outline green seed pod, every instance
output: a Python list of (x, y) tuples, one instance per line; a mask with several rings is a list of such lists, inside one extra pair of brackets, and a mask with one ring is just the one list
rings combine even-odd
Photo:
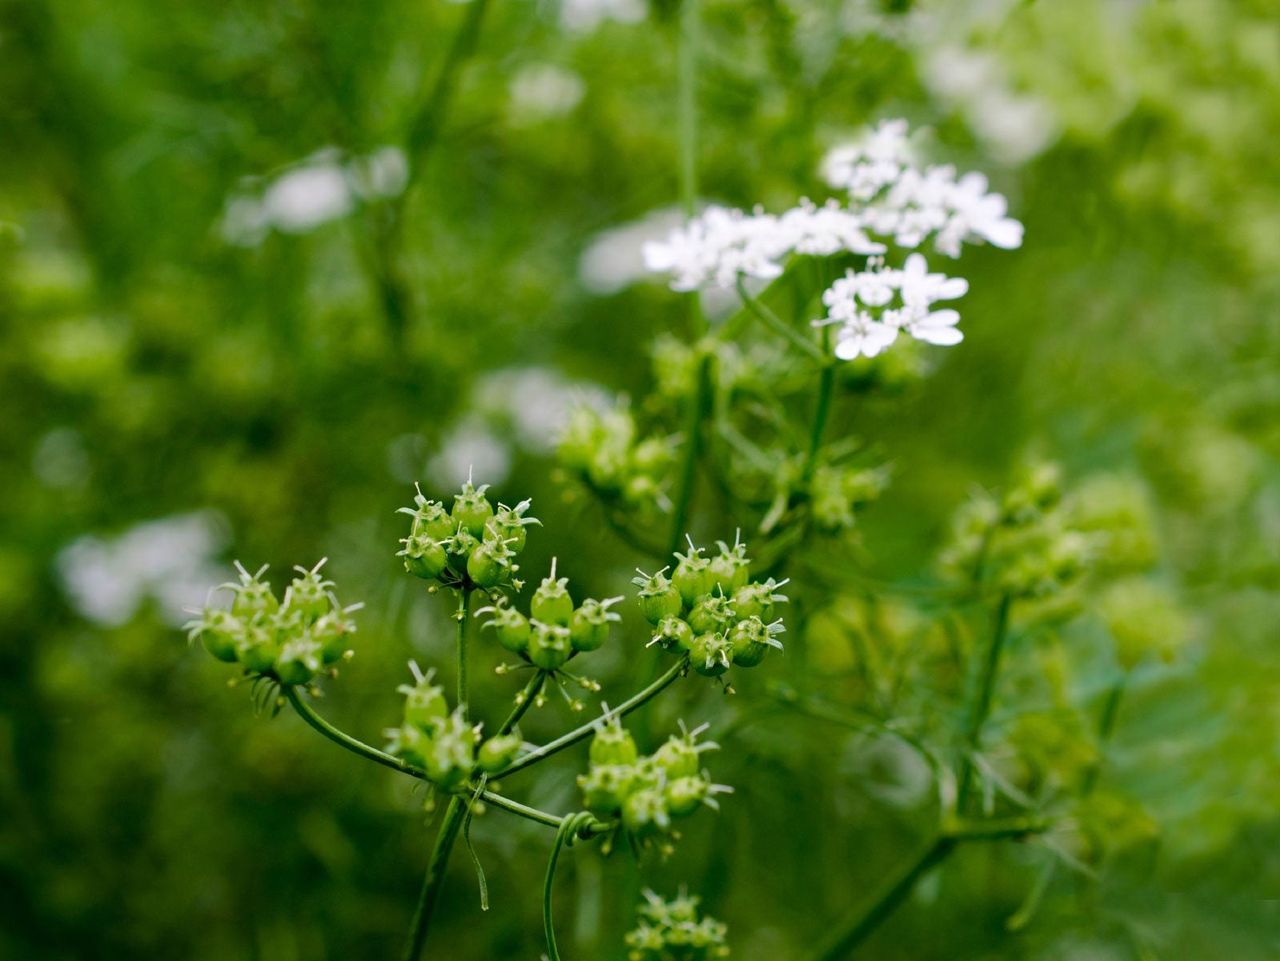
[(430, 750), (426, 754), (424, 768), (430, 780), (442, 791), (451, 792), (463, 785), (469, 778), (476, 765), (476, 735), (457, 710), (440, 724), (433, 736)]
[(775, 636), (784, 632), (784, 627), (780, 619), (766, 626), (758, 617), (751, 617), (736, 624), (730, 635), (730, 640), (733, 664), (742, 667), (753, 667), (759, 664), (771, 646), (782, 650), (782, 644)]
[(665, 575), (665, 568), (653, 575), (649, 575), (642, 571), (637, 571), (639, 577), (633, 578), (632, 583), (640, 588), (638, 593), (643, 614), (650, 624), (656, 626), (666, 617), (679, 615), (683, 608), (681, 596)]
[(492, 608), (492, 616), (485, 626), (494, 628), (498, 641), (503, 648), (513, 653), (521, 654), (527, 652), (531, 633), (530, 623), (524, 615), (514, 608), (504, 606)]
[(431, 735), (415, 727), (407, 725), (387, 732), (393, 737), (389, 751), (421, 769), (426, 768), (426, 759), (432, 749), (433, 743)]
[(688, 816), (696, 811), (708, 794), (709, 785), (705, 778), (697, 774), (677, 778), (667, 783), (665, 791), (665, 799), (668, 810), (673, 816), (680, 817)]
[(690, 541), (690, 549), (687, 555), (676, 554), (678, 562), (672, 577), (672, 582), (678, 591), (686, 608), (692, 607), (698, 599), (709, 592), (713, 583), (707, 559), (701, 556), (701, 549), (693, 546)]
[(502, 542), (494, 540), (486, 540), (472, 551), (466, 565), (468, 575), (472, 582), (482, 588), (490, 588), (496, 586), (510, 571), (510, 552)]
[(321, 645), (321, 658), (324, 665), (336, 663), (349, 649), (350, 637), (356, 630), (356, 624), (341, 611), (335, 610), (321, 616), (311, 627), (312, 637)]
[(455, 527), (460, 526), (474, 537), (479, 538), (483, 534), (486, 524), (494, 514), (493, 507), (485, 496), (488, 486), (484, 485), (476, 489), (469, 480), (463, 487), (461, 492), (456, 496), (450, 516)]
[(532, 596), (530, 606), (531, 617), (546, 624), (553, 624), (567, 627), (570, 623), (575, 609), (567, 588), (567, 578), (556, 578), (555, 572), (556, 562), (553, 558), (550, 576), (544, 579)]
[(200, 640), (206, 651), (218, 660), (229, 663), (237, 661), (237, 647), (243, 635), (244, 627), (240, 620), (225, 609), (207, 608), (201, 617), (186, 624), (190, 641)]
[(274, 671), (282, 684), (288, 686), (307, 684), (321, 668), (321, 646), (311, 638), (303, 636), (289, 641), (282, 646), (274, 662)]
[(668, 780), (672, 780), (697, 774), (699, 770), (699, 753), (692, 738), (673, 735), (653, 755), (653, 762), (664, 771)]
[(301, 575), (293, 579), (285, 594), (285, 607), (291, 611), (297, 612), (305, 623), (311, 623), (329, 611), (331, 607), (330, 589), (334, 586), (333, 582), (322, 578), (319, 572), (327, 559), (322, 559), (311, 571), (301, 567), (295, 568)]
[(404, 541), (406, 547), (397, 555), (404, 557), (404, 564), (406, 571), (420, 578), (429, 580), (437, 578), (445, 569), (448, 563), (448, 554), (444, 543), (425, 534), (413, 534)]
[(589, 757), (591, 765), (635, 765), (638, 759), (638, 752), (631, 734), (622, 726), (619, 718), (615, 716), (609, 718), (606, 722), (597, 726), (589, 750)]
[(696, 671), (705, 676), (713, 677), (723, 674), (731, 664), (732, 650), (730, 643), (723, 634), (713, 633), (704, 633), (696, 636), (690, 651), (691, 664)]
[(480, 546), (481, 542), (464, 528), (460, 528), (449, 539), (446, 543), (449, 562), (456, 571), (464, 571), (471, 554)]
[(714, 587), (718, 587), (725, 595), (730, 596), (748, 582), (750, 563), (746, 553), (746, 546), (736, 538), (732, 548), (722, 540), (718, 542), (719, 554), (709, 562), (709, 567)]
[(733, 607), (738, 618), (758, 617), (767, 623), (772, 617), (775, 604), (787, 602), (788, 598), (777, 591), (789, 581), (785, 580), (779, 582), (771, 578), (764, 582), (749, 583), (737, 589), (733, 596)]
[(695, 635), (690, 625), (679, 617), (672, 616), (664, 619), (658, 626), (654, 640), (668, 650), (689, 651), (692, 647)]
[(736, 616), (730, 600), (722, 594), (716, 593), (703, 597), (694, 605), (687, 618), (688, 623), (696, 634), (722, 632), (726, 630)]
[(620, 596), (600, 601), (588, 597), (574, 613), (570, 624), (571, 641), (574, 649), (579, 652), (587, 652), (597, 650), (608, 640), (610, 622), (620, 621), (620, 615), (609, 610), (610, 606), (621, 601)]
[(246, 669), (253, 673), (264, 673), (271, 670), (280, 651), (280, 646), (276, 638), (276, 630), (274, 625), (259, 621), (245, 627), (237, 644), (237, 658)]
[(556, 624), (547, 624), (537, 620), (532, 620), (528, 648), (529, 659), (537, 666), (546, 670), (554, 670), (562, 666), (568, 659), (572, 651), (572, 643), (569, 629)]
[(442, 687), (431, 683), (431, 674), (419, 678), (415, 685), (402, 685), (397, 689), (406, 696), (403, 712), (403, 727), (414, 727), (426, 732), (434, 730), (449, 717), (449, 713), (446, 698)]
[(517, 554), (524, 550), (527, 538), (526, 526), (541, 523), (537, 518), (524, 516), (524, 512), (529, 508), (531, 501), (526, 499), (512, 509), (500, 504), (494, 515), (486, 524), (486, 536), (490, 536), (505, 543), (512, 552)]
[(517, 730), (507, 734), (495, 736), (483, 742), (477, 753), (477, 764), (481, 771), (488, 774), (496, 774), (513, 761), (520, 752), (523, 742)]
[(274, 615), (279, 608), (279, 603), (273, 593), (269, 584), (261, 579), (268, 567), (263, 567), (256, 573), (251, 575), (236, 561), (236, 566), (240, 575), (240, 584), (226, 585), (236, 591), (230, 611), (237, 617), (247, 621), (254, 618)]
[(621, 815), (623, 824), (629, 832), (638, 838), (646, 837), (658, 831), (666, 831), (670, 825), (670, 819), (665, 797), (663, 792), (654, 788), (645, 788), (631, 792), (623, 803)]
[(587, 774), (578, 776), (577, 782), (582, 792), (584, 807), (593, 813), (602, 816), (611, 816), (619, 813), (636, 782), (636, 771), (631, 765), (593, 765)]

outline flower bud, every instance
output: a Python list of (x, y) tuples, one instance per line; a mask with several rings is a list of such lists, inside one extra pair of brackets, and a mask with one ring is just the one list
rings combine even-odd
[(292, 639), (282, 646), (275, 660), (273, 669), (282, 684), (287, 686), (307, 684), (321, 668), (321, 646), (309, 637), (303, 636)]
[(321, 578), (319, 571), (326, 561), (322, 559), (311, 571), (299, 567), (295, 569), (300, 572), (300, 576), (293, 579), (285, 594), (285, 607), (300, 614), (304, 623), (311, 623), (329, 611), (331, 606), (329, 590), (334, 586), (333, 582)]
[(720, 550), (719, 554), (710, 560), (709, 567), (713, 585), (712, 590), (718, 587), (724, 594), (730, 596), (738, 589), (746, 585), (749, 575), (749, 560), (746, 554), (746, 546), (736, 540), (732, 549), (723, 541), (717, 542)]
[(668, 782), (665, 791), (665, 800), (667, 808), (673, 816), (684, 817), (694, 813), (708, 795), (709, 784), (705, 778), (696, 774), (680, 777)]
[(466, 568), (468, 576), (475, 585), (485, 589), (497, 586), (509, 572), (511, 552), (503, 542), (487, 538), (473, 550), (468, 558)]
[(696, 634), (711, 633), (725, 631), (734, 619), (735, 614), (730, 600), (721, 593), (705, 595), (695, 603), (687, 618), (689, 625)]
[(401, 685), (397, 690), (406, 696), (403, 711), (403, 727), (414, 727), (425, 732), (434, 730), (450, 716), (443, 688), (432, 683), (432, 672), (418, 676), (414, 685)]
[(630, 833), (639, 838), (646, 837), (660, 830), (664, 831), (669, 828), (670, 820), (665, 798), (663, 792), (655, 788), (642, 788), (631, 793), (623, 803), (621, 815), (623, 824)]
[(578, 776), (577, 783), (582, 792), (584, 807), (591, 812), (600, 816), (611, 816), (620, 812), (636, 781), (636, 773), (632, 765), (593, 764), (587, 774)]
[(188, 623), (186, 627), (190, 641), (194, 641), (198, 638), (209, 653), (218, 660), (232, 664), (238, 659), (237, 646), (243, 634), (244, 627), (240, 620), (227, 610), (207, 608), (201, 617)]
[(493, 517), (485, 525), (486, 536), (504, 542), (512, 553), (518, 554), (524, 549), (527, 539), (526, 526), (541, 523), (537, 518), (524, 516), (524, 512), (530, 507), (531, 501), (526, 499), (513, 508), (500, 505)]
[(263, 567), (256, 573), (251, 575), (236, 561), (240, 576), (239, 584), (226, 585), (235, 591), (230, 611), (237, 617), (246, 620), (258, 617), (274, 615), (279, 608), (279, 604), (271, 589), (270, 585), (261, 579), (267, 568)]
[(253, 673), (265, 673), (272, 669), (280, 649), (276, 636), (276, 627), (272, 624), (260, 620), (246, 626), (241, 635), (237, 647), (237, 657), (247, 670)]
[(342, 611), (334, 610), (321, 616), (311, 627), (312, 637), (320, 644), (322, 664), (327, 665), (335, 663), (347, 652), (351, 634), (356, 631), (355, 622), (349, 618)]

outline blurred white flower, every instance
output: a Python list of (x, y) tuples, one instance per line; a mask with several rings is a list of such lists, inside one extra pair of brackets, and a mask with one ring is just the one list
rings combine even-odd
[(492, 422), (513, 432), (518, 446), (534, 454), (547, 454), (555, 448), (556, 440), (573, 410), (585, 404), (595, 409), (606, 409), (612, 402), (611, 395), (597, 385), (571, 382), (549, 367), (500, 368), (477, 381), (472, 393), (472, 409), (485, 416)]
[(547, 119), (563, 115), (572, 111), (582, 99), (585, 93), (585, 85), (580, 76), (554, 64), (542, 63), (526, 65), (517, 71), (510, 84), (510, 111), (512, 122), (519, 123)]
[(203, 605), (211, 588), (225, 579), (225, 573), (214, 558), (227, 542), (226, 523), (217, 512), (203, 511), (158, 519), (137, 525), (112, 540), (85, 534), (62, 550), (56, 560), (62, 584), (74, 607), (86, 618), (104, 626), (118, 626), (129, 621), (144, 601), (154, 600), (166, 621), (176, 626), (187, 620), (189, 609)]
[(576, 32), (591, 32), (608, 20), (629, 24), (639, 23), (646, 18), (646, 5), (644, 0), (562, 0), (560, 8), (560, 22), (565, 29)]
[(683, 223), (684, 215), (678, 208), (670, 207), (651, 212), (639, 220), (608, 229), (595, 235), (580, 257), (578, 267), (579, 279), (585, 288), (595, 294), (606, 295), (615, 293), (645, 276), (648, 271), (643, 250), (648, 243), (662, 240)]
[(511, 466), (511, 453), (509, 447), (480, 420), (469, 418), (455, 426), (443, 441), (440, 447), (427, 463), (427, 477), (436, 489), (448, 489), (458, 485), (473, 476), (484, 479), (485, 483), (500, 484), (508, 476)]
[(830, 186), (847, 190), (856, 200), (868, 200), (897, 181), (904, 168), (912, 164), (914, 157), (908, 140), (908, 125), (904, 119), (884, 120), (855, 140), (831, 149), (824, 158), (821, 167), (824, 178)]
[(394, 196), (403, 191), (408, 181), (408, 160), (398, 147), (385, 146), (367, 155), (345, 158), (337, 148), (324, 148), (269, 180), (251, 179), (226, 201), (220, 227), (226, 242), (240, 246), (254, 246), (262, 242), (271, 230), (292, 234), (306, 233), (322, 225), (349, 215), (360, 201)]
[(1052, 143), (1058, 132), (1058, 121), (1048, 104), (1040, 98), (1012, 90), (1003, 67), (995, 57), (949, 44), (943, 44), (922, 54), (924, 79), (934, 95), (959, 111), (988, 152), (1006, 163), (1022, 163), (1037, 155)]

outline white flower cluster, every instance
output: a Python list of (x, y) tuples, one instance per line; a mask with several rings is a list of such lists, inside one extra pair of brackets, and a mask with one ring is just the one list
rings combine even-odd
[(927, 343), (948, 346), (961, 342), (963, 336), (956, 326), (960, 315), (953, 309), (932, 310), (934, 302), (962, 297), (968, 290), (967, 280), (929, 272), (924, 256), (915, 252), (907, 258), (903, 269), (886, 268), (881, 258), (873, 258), (866, 270), (858, 272), (850, 270), (824, 293), (823, 300), (828, 309), (828, 318), (814, 322), (814, 326), (839, 325), (834, 353), (841, 359), (850, 360), (860, 355), (874, 357), (892, 344), (900, 331)]
[(757, 210), (750, 214), (734, 209), (711, 205), (685, 226), (673, 229), (665, 241), (644, 243), (643, 250), (645, 265), (651, 271), (672, 273), (671, 288), (680, 291), (691, 291), (706, 286), (733, 287), (741, 276), (772, 280), (783, 272), (782, 262), (791, 252), (827, 256), (843, 251), (864, 255), (883, 253), (886, 247), (869, 239), (858, 216), (833, 200), (820, 207), (803, 198), (798, 206), (779, 216)]
[[(713, 206), (669, 234), (665, 241), (646, 243), (642, 251), (647, 269), (671, 274), (671, 288), (684, 292), (707, 287), (733, 288), (743, 277), (771, 280), (782, 274), (786, 258), (792, 254), (827, 256), (843, 253), (872, 257), (888, 252), (884, 240), (911, 251), (931, 239), (938, 252), (957, 258), (964, 243), (985, 242), (1008, 250), (1021, 245), (1024, 227), (1008, 215), (1006, 198), (989, 190), (987, 178), (977, 172), (959, 176), (952, 165), (918, 167), (905, 120), (889, 120), (864, 133), (859, 139), (828, 152), (821, 169), (828, 184), (848, 194), (848, 202), (832, 199), (819, 206), (806, 199), (781, 215)], [(960, 341), (955, 310), (929, 312), (931, 301), (961, 296), (964, 281), (929, 273), (923, 255), (913, 254), (902, 271), (887, 269), (881, 263), (838, 281), (823, 297), (830, 313), (824, 322), (841, 324), (839, 356), (875, 355), (890, 344), (900, 330), (934, 344), (952, 344)], [(888, 301), (873, 302), (884, 289), (901, 293), (902, 306), (886, 310)]]

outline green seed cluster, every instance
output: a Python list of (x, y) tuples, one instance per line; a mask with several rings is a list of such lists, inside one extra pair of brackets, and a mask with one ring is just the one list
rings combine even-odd
[(616, 498), (635, 506), (660, 505), (665, 503), (665, 492), (676, 459), (674, 445), (670, 439), (654, 437), (638, 439), (635, 421), (628, 409), (618, 408), (602, 413), (588, 407), (580, 407), (573, 412), (561, 437), (558, 452), (560, 463), (579, 477), (598, 493), (608, 498)]
[(887, 472), (881, 469), (847, 468), (824, 466), (816, 470), (810, 482), (809, 495), (814, 526), (824, 533), (835, 534), (852, 529), (855, 525), (857, 510), (878, 499), (888, 483)]
[(1076, 583), (1088, 569), (1098, 539), (1095, 533), (1077, 529), (1068, 510), (1063, 509), (1060, 473), (1054, 465), (1040, 464), (1028, 469), (1020, 481), (999, 500), (983, 494), (970, 500), (958, 513), (951, 544), (941, 559), (946, 570), (958, 579), (987, 582), (1015, 599), (1045, 599)]
[(491, 589), (510, 586), (517, 567), (514, 560), (526, 546), (526, 526), (540, 523), (536, 518), (525, 516), (531, 502), (526, 500), (512, 508), (498, 503), (496, 509), (486, 496), (487, 485), (476, 488), (469, 480), (454, 498), (452, 509), (447, 509), (442, 502), (429, 500), (419, 490), (414, 507), (399, 509), (413, 518), (409, 535), (400, 542), (405, 546), (397, 555), (403, 557), (406, 571), (418, 577), (456, 587)]
[(431, 673), (424, 674), (411, 662), (415, 683), (397, 688), (405, 697), (401, 727), (386, 731), (390, 740), (388, 750), (426, 773), (429, 782), (445, 793), (456, 792), (466, 787), (475, 773), (493, 774), (501, 770), (517, 756), (523, 744), (517, 730), (483, 740), (480, 725), (471, 726), (465, 718), (461, 706), (450, 712), (443, 688), (433, 683)]
[(618, 597), (601, 600), (587, 597), (576, 607), (568, 590), (568, 578), (557, 577), (553, 560), (551, 572), (540, 584), (531, 597), (527, 615), (508, 603), (480, 610), (491, 615), (485, 626), (493, 629), (502, 647), (545, 671), (556, 671), (577, 654), (597, 650), (608, 640), (611, 624), (620, 620), (620, 615), (609, 609), (623, 599)]
[(730, 952), (726, 942), (727, 926), (711, 917), (699, 917), (698, 907), (699, 899), (683, 893), (671, 901), (666, 901), (649, 889), (644, 892), (645, 900), (638, 908), (639, 922), (637, 927), (626, 935), (630, 961), (707, 961), (729, 957)]
[(689, 816), (703, 804), (716, 808), (715, 795), (731, 789), (713, 783), (700, 766), (699, 755), (718, 746), (713, 743), (696, 741), (700, 730), (673, 735), (652, 755), (640, 756), (631, 734), (622, 727), (618, 718), (613, 717), (598, 726), (590, 747), (590, 766), (587, 773), (577, 778), (586, 809), (603, 818), (616, 818), (631, 835), (641, 841), (671, 830), (672, 820)]
[(744, 545), (718, 542), (719, 554), (708, 559), (691, 541), (688, 554), (676, 554), (678, 563), (669, 577), (666, 568), (652, 575), (639, 571), (633, 582), (638, 586), (641, 609), (655, 631), (652, 641), (671, 651), (688, 652), (693, 669), (706, 676), (722, 675), (731, 665), (747, 668), (759, 665), (770, 647), (783, 648), (776, 636), (785, 630), (781, 619), (772, 619), (776, 605), (788, 599), (777, 591), (786, 583), (771, 579), (753, 583), (749, 577), (750, 562)]
[(350, 655), (349, 645), (356, 626), (350, 615), (362, 605), (341, 608), (333, 592), (333, 583), (322, 577), (323, 560), (310, 570), (300, 568), (280, 601), (264, 577), (266, 566), (253, 575), (238, 564), (240, 581), (222, 586), (234, 592), (230, 609), (206, 607), (200, 616), (186, 625), (192, 641), (199, 639), (209, 653), (222, 662), (242, 664), (247, 673), (272, 677), (285, 686), (304, 685), (341, 659)]

